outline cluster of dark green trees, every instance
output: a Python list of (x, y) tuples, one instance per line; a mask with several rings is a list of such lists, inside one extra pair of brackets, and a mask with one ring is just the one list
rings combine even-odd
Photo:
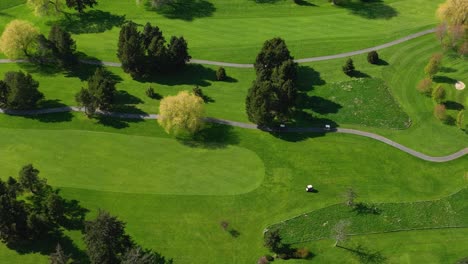
[(153, 27), (149, 22), (144, 27), (143, 32), (140, 32), (136, 24), (130, 21), (123, 25), (120, 32), (118, 44), (118, 51), (117, 55), (121, 62), (123, 70), (135, 78), (140, 77), (144, 77), (156, 72), (168, 72), (175, 71), (183, 67), (191, 58), (188, 53), (188, 48), (187, 43), (183, 37), (177, 37), (173, 36), (167, 44), (161, 30), (156, 26)]
[[(50, 239), (62, 229), (79, 229), (84, 233), (84, 241), (87, 247), (87, 254), (92, 264), (169, 264), (173, 262), (155, 251), (144, 249), (137, 245), (125, 231), (125, 223), (121, 221), (107, 212), (100, 210), (95, 220), (85, 222), (85, 217), (87, 210), (79, 205), (78, 201), (65, 199), (60, 195), (59, 190), (48, 185), (46, 179), (39, 177), (39, 170), (29, 163), (21, 169), (17, 178), (9, 177), (6, 181), (0, 180), (0, 240), (5, 243), (10, 244), (29, 242), (34, 243), (41, 239)], [(70, 262), (72, 256), (65, 253), (61, 246), (57, 245), (56, 251), (50, 255), (50, 263), (55, 264), (65, 264)]]
[(39, 100), (43, 99), (43, 94), (38, 90), (39, 84), (38, 82), (34, 80), (30, 74), (26, 74), (21, 71), (17, 72), (9, 72), (5, 73), (4, 79), (0, 81), (0, 107), (10, 109), (31, 109), (36, 107)]
[(24, 241), (30, 241), (46, 237), (50, 234), (59, 230), (59, 228), (76, 221), (81, 222), (84, 220), (84, 215), (77, 213), (82, 209), (75, 207), (68, 206), (74, 201), (68, 201), (61, 197), (58, 190), (48, 185), (45, 179), (39, 177), (39, 171), (30, 164), (25, 166), (20, 170), (18, 178), (9, 177), (6, 181), (0, 180), (0, 239), (5, 243), (14, 243)]
[(47, 38), (42, 34), (39, 35), (37, 39), (37, 50), (31, 59), (35, 62), (42, 64), (50, 64), (57, 65), (61, 67), (67, 67), (75, 65), (78, 61), (75, 53), (76, 49), (76, 42), (72, 39), (71, 34), (65, 31), (58, 26), (54, 25), (51, 29)]
[(275, 38), (265, 42), (263, 48), (256, 58), (255, 67), (257, 77), (249, 91), (246, 100), (246, 110), (250, 121), (254, 122), (260, 126), (266, 126), (271, 125), (276, 122), (282, 122), (289, 119), (295, 106), (298, 90), (296, 85), (297, 73), (297, 65), (294, 61), (283, 39), (279, 38)]
[(87, 253), (92, 264), (97, 264), (169, 264), (173, 263), (171, 259), (167, 259), (155, 251), (144, 249), (137, 245), (125, 231), (125, 223), (105, 211), (100, 210), (95, 220), (85, 222), (84, 239), (85, 243), (87, 246)]
[(82, 88), (75, 96), (76, 101), (80, 107), (84, 107), (85, 112), (88, 116), (92, 116), (96, 111), (97, 109), (104, 110), (110, 110), (115, 99), (116, 91), (115, 87), (116, 83), (112, 78), (109, 73), (102, 68), (98, 67), (93, 75), (88, 80), (88, 88)]

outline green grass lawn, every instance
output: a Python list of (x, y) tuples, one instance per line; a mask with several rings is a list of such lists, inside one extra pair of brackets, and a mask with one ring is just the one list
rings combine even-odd
[(341, 220), (350, 221), (349, 234), (357, 235), (375, 233), (393, 232), (403, 230), (428, 229), (434, 229), (448, 227), (468, 227), (468, 208), (466, 202), (468, 195), (468, 189), (464, 189), (459, 192), (448, 197), (438, 200), (403, 203), (382, 203), (372, 204), (358, 201), (355, 207), (350, 207), (343, 204), (339, 204), (303, 214), (299, 216), (271, 226), (268, 230), (279, 230), (284, 243), (291, 244), (301, 243), (309, 241), (329, 238), (335, 225)]
[(252, 0), (192, 0), (184, 2), (186, 8), (178, 8), (165, 15), (147, 9), (144, 4), (138, 5), (133, 1), (124, 1), (100, 0), (96, 10), (92, 10), (83, 16), (72, 16), (68, 18), (42, 18), (34, 17), (26, 5), (17, 6), (3, 11), (7, 16), (0, 16), (0, 32), (8, 21), (17, 18), (29, 20), (36, 24), (46, 33), (50, 23), (57, 22), (73, 33), (79, 50), (91, 56), (104, 60), (116, 61), (116, 48), (119, 26), (124, 20), (132, 20), (140, 24), (151, 22), (159, 26), (168, 38), (172, 35), (183, 36), (188, 40), (191, 55), (195, 58), (235, 62), (252, 62), (264, 41), (277, 36), (283, 37), (296, 58), (331, 54), (374, 46), (425, 29), (434, 27), (437, 22), (433, 12), (443, 0), (415, 0), (411, 1), (387, 0), (364, 4), (356, 1), (345, 7), (334, 7), (326, 0), (306, 0), (303, 5), (294, 4), (291, 0), (256, 1)]
[[(2, 167), (7, 175), (13, 175), (26, 162), (34, 162), (53, 185), (60, 188), (66, 197), (80, 200), (83, 206), (92, 210), (91, 218), (99, 207), (110, 211), (128, 223), (128, 230), (138, 243), (157, 250), (181, 263), (250, 263), (266, 252), (262, 245), (262, 230), (268, 226), (308, 211), (312, 211), (341, 202), (340, 195), (347, 186), (355, 186), (362, 200), (376, 203), (427, 200), (441, 198), (468, 184), (466, 177), (466, 157), (448, 163), (436, 164), (419, 160), (379, 142), (356, 136), (333, 134), (320, 137), (314, 134), (292, 135), (284, 140), (263, 132), (221, 127), (205, 132), (206, 138), (211, 140), (210, 146), (217, 145), (222, 148), (210, 148), (204, 145), (178, 143), (166, 135), (154, 121), (126, 122), (117, 129), (110, 120), (89, 120), (81, 114), (58, 114), (55, 118), (41, 119), (1, 116), (0, 124), (10, 129), (2, 129), (2, 145), (26, 146), (10, 155), (3, 155)], [(142, 157), (156, 152), (147, 146), (162, 141), (168, 142), (157, 147), (165, 150), (163, 155), (174, 157), (182, 152), (189, 157), (201, 151), (205, 157), (235, 150), (257, 156), (264, 164), (264, 179), (259, 187), (247, 193), (235, 195), (222, 194), (212, 195), (198, 195), (194, 193), (162, 194), (147, 191), (148, 186), (138, 188), (131, 186), (132, 192), (125, 191), (121, 185), (117, 191), (106, 191), (106, 185), (113, 186), (123, 178), (128, 165), (124, 158)], [(8, 256), (13, 263), (23, 263), (23, 257), (1, 247), (0, 256)], [(231, 227), (241, 234), (235, 238), (222, 230), (219, 223), (223, 220), (229, 221)], [(165, 177), (155, 177), (151, 179), (154, 190), (167, 183)], [(303, 190), (305, 185), (311, 183), (318, 188), (319, 193), (311, 195)], [(27, 254), (24, 263), (31, 259), (46, 263), (46, 258)], [(79, 233), (71, 233), (78, 246), (82, 247)], [(83, 162), (79, 164), (65, 159), (59, 163), (55, 162), (60, 156)], [(134, 167), (139, 173), (133, 177), (145, 177), (143, 168)], [(82, 130), (110, 132), (121, 135), (87, 132)], [(210, 162), (213, 169), (224, 166), (216, 162)], [(135, 146), (146, 144), (137, 154)], [(257, 180), (249, 179), (249, 187), (254, 186)], [(40, 134), (41, 140), (29, 139), (34, 135)], [(152, 156), (155, 160), (171, 160), (162, 157)], [(234, 183), (220, 182), (225, 187)], [(101, 187), (95, 188), (96, 182)]]
[[(174, 140), (144, 137), (129, 137), (115, 134), (69, 131), (59, 131), (27, 130), (21, 132), (7, 129), (0, 132), (7, 140), (0, 143), (0, 155), (10, 159), (1, 159), (0, 166), (5, 174), (14, 175), (17, 169), (15, 164), (29, 162), (40, 168), (50, 168), (43, 171), (48, 177), (49, 182), (56, 186), (80, 188), (104, 191), (139, 193), (202, 195), (230, 195), (248, 192), (256, 188), (261, 184), (264, 174), (264, 168), (262, 162), (254, 152), (236, 146), (196, 148), (188, 147)], [(119, 164), (118, 168), (112, 169), (108, 164)], [(45, 149), (51, 155), (44, 155)], [(57, 163), (61, 165), (55, 167)]]
[[(25, 163), (33, 163), (54, 187), (58, 187), (67, 198), (79, 200), (90, 212), (87, 218), (93, 218), (98, 208), (106, 209), (127, 223), (127, 231), (139, 243), (174, 259), (176, 263), (253, 263), (268, 251), (263, 246), (263, 230), (269, 226), (308, 212), (330, 212), (316, 216), (323, 218), (351, 217), (362, 227), (383, 231), (402, 225), (412, 227), (420, 225), (441, 226), (466, 220), (466, 198), (460, 198), (466, 191), (444, 198), (468, 186), (467, 156), (447, 163), (425, 162), (375, 140), (352, 135), (336, 134), (287, 134), (280, 137), (264, 132), (216, 125), (209, 126), (192, 141), (177, 140), (166, 134), (154, 120), (120, 120), (103, 117), (90, 120), (80, 113), (62, 113), (42, 116), (22, 117), (0, 115), (0, 176), (15, 175)], [(278, 36), (283, 37), (296, 58), (331, 54), (369, 47), (435, 26), (434, 10), (442, 0), (383, 0), (364, 5), (353, 4), (343, 7), (333, 7), (325, 0), (306, 0), (301, 6), (285, 0), (257, 3), (252, 0), (189, 0), (184, 8), (160, 14), (132, 1), (100, 0), (97, 9), (82, 16), (35, 18), (22, 0), (0, 2), (0, 30), (14, 18), (31, 20), (46, 34), (52, 21), (56, 21), (74, 34), (79, 51), (88, 56), (116, 62), (116, 43), (120, 24), (125, 18), (143, 24), (148, 21), (161, 27), (166, 36), (183, 35), (188, 41), (193, 58), (252, 63), (264, 40)], [(325, 122), (375, 132), (430, 155), (446, 155), (467, 146), (468, 136), (456, 127), (442, 124), (432, 116), (434, 101), (419, 94), (415, 87), (423, 75), (423, 69), (432, 53), (442, 51), (434, 36), (426, 36), (380, 51), (382, 64), (368, 65), (365, 54), (353, 57), (360, 79), (351, 78), (340, 71), (345, 59), (303, 64), (299, 70), (299, 84), (303, 100), (297, 117), (298, 125), (321, 125)], [(206, 105), (208, 116), (246, 122), (245, 95), (255, 77), (253, 69), (227, 68), (229, 82), (215, 82), (216, 67), (191, 65), (177, 75), (157, 75), (146, 81), (134, 81), (119, 68), (109, 68), (117, 81), (118, 96), (115, 111), (157, 113), (160, 101), (147, 98), (144, 91), (151, 85), (163, 97), (199, 85), (210, 100)], [(287, 261), (287, 263), (361, 263), (365, 256), (383, 257), (389, 263), (449, 263), (466, 256), (468, 229), (443, 229), (353, 236), (344, 246), (348, 249), (333, 247), (333, 241), (326, 239), (304, 243), (315, 255), (311, 260)], [(0, 65), (0, 75), (11, 70), (24, 70), (33, 74), (46, 98), (41, 107), (75, 105), (74, 96), (94, 70), (94, 66), (82, 67), (69, 73), (25, 64)], [(468, 83), (466, 61), (447, 54), (436, 80), (446, 87), (451, 105), (467, 107), (467, 91), (454, 92), (453, 79)], [(342, 202), (341, 194), (349, 185), (355, 189), (361, 201), (380, 206), (382, 214), (360, 217), (335, 204)], [(48, 263), (47, 255), (55, 245), (40, 245), (50, 250), (45, 252), (17, 252), (0, 244), (0, 263)], [(66, 232), (80, 250), (84, 248), (79, 232)], [(224, 220), (239, 234), (236, 238), (221, 228), (220, 223)], [(402, 222), (385, 222), (384, 215), (401, 215)], [(306, 184), (313, 184), (320, 192), (313, 194), (303, 192)], [(451, 205), (459, 214), (448, 213), (442, 205)], [(409, 117), (412, 126), (406, 129)], [(456, 109), (449, 109), (454, 116)]]

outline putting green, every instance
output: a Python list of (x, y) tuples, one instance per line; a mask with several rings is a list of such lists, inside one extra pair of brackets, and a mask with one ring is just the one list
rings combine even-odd
[(217, 146), (208, 148), (190, 147), (172, 139), (168, 139), (77, 131), (50, 131), (1, 129), (0, 150), (2, 175), (17, 175), (18, 164), (32, 163), (41, 170), (41, 176), (46, 177), (53, 186), (128, 193), (202, 195), (233, 195), (252, 191), (260, 185), (264, 176), (264, 165), (258, 156), (253, 152), (244, 148), (233, 146)]

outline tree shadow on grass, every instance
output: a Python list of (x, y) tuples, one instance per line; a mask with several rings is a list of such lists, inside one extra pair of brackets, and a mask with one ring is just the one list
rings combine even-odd
[(381, 66), (386, 66), (390, 64), (386, 61), (380, 58), (379, 58), (378, 62), (375, 64)]
[(349, 248), (341, 246), (338, 246), (341, 248), (351, 252), (351, 253), (357, 257), (360, 263), (371, 264), (379, 264), (384, 263), (388, 260), (387, 259), (380, 251), (374, 251), (364, 247), (365, 246), (359, 245), (355, 248)]
[(110, 30), (114, 27), (119, 27), (124, 24), (126, 20), (125, 16), (121, 16), (115, 15), (105, 11), (97, 10), (91, 10), (82, 14), (69, 13), (65, 13), (64, 17), (59, 20), (53, 21), (46, 23), (49, 25), (55, 24), (67, 31), (74, 34), (95, 33), (101, 33)]
[(369, 214), (376, 215), (380, 215), (382, 211), (382, 210), (373, 205), (371, 205), (364, 203), (361, 202), (356, 204), (355, 205), (352, 210), (352, 211), (356, 212), (357, 215), (371, 215)]
[(460, 111), (460, 110), (464, 110), (465, 108), (463, 104), (453, 101), (447, 101), (445, 102), (444, 103), (444, 104), (446, 107), (448, 109)]
[(235, 145), (239, 144), (239, 138), (237, 134), (232, 126), (214, 123), (207, 123), (205, 128), (198, 132), (191, 138), (178, 138), (177, 140), (184, 145), (195, 148), (202, 148), (213, 149), (224, 148), (230, 145)]
[(122, 129), (130, 127), (130, 123), (136, 123), (144, 121), (144, 119), (140, 119), (120, 118), (106, 115), (102, 115), (96, 114), (95, 119), (97, 120), (97, 124), (101, 125), (105, 127), (111, 127), (117, 129)]
[[(72, 113), (67, 111), (67, 112), (50, 113), (36, 114), (32, 115), (24, 114), (25, 115), (19, 114), (12, 114), (14, 115), (18, 115), (26, 119), (35, 120), (45, 123), (54, 123), (69, 122), (73, 119), (73, 115)], [(40, 101), (38, 106), (39, 106), (38, 110), (40, 111), (41, 109), (58, 108), (64, 107), (68, 106), (62, 103), (58, 99), (52, 100), (48, 99), (50, 100), (44, 100)]]
[(173, 19), (179, 19), (188, 21), (192, 21), (193, 19), (207, 17), (211, 16), (216, 10), (215, 6), (212, 3), (205, 0), (176, 0), (157, 8), (151, 7), (151, 1), (147, 1), (147, 9), (158, 13), (168, 18)]
[(433, 81), (437, 83), (445, 83), (454, 85), (456, 82), (457, 84), (457, 80), (454, 79), (446, 76), (442, 76), (438, 75), (433, 77)]
[(346, 75), (348, 75), (348, 76), (356, 78), (367, 78), (371, 77), (371, 76), (365, 73), (358, 70), (355, 70), (350, 73)]
[(307, 94), (303, 93), (299, 95), (297, 105), (298, 109), (307, 109), (322, 115), (327, 114), (333, 113), (337, 113), (342, 107), (343, 106), (339, 104), (324, 98), (316, 96), (310, 96), (310, 98)]
[(277, 2), (280, 0), (252, 0), (255, 2), (261, 4), (272, 4)]
[(24, 241), (13, 244), (7, 244), (8, 248), (14, 250), (21, 255), (36, 253), (43, 255), (49, 255), (54, 252), (56, 247), (58, 243), (62, 246), (62, 248), (67, 254), (71, 254), (73, 259), (81, 263), (90, 263), (87, 254), (83, 250), (79, 249), (77, 245), (69, 237), (64, 235), (62, 232), (58, 231), (47, 235), (47, 237), (34, 241)]
[(115, 96), (115, 103), (116, 105), (133, 104), (139, 104), (144, 102), (139, 98), (135, 96), (130, 94), (126, 91), (122, 90), (118, 90)]
[(347, 1), (344, 1), (338, 6), (347, 9), (351, 12), (351, 14), (360, 16), (367, 19), (390, 19), (398, 15), (398, 11), (392, 7), (388, 5), (381, 0), (370, 0), (364, 1), (351, 0)]
[(152, 82), (170, 86), (183, 85), (189, 85), (205, 87), (212, 85), (207, 81), (216, 81), (216, 73), (213, 69), (205, 67), (199, 64), (187, 64), (184, 68), (177, 72), (173, 73), (155, 73), (150, 76), (143, 78), (137, 78), (136, 80), (143, 83)]
[(327, 84), (326, 83), (321, 77), (319, 72), (315, 71), (312, 67), (306, 66), (299, 66), (298, 69), (298, 75), (297, 82), (298, 90), (303, 92), (310, 91), (314, 89), (314, 86)]
[(294, 0), (294, 3), (301, 6), (310, 6), (315, 7), (318, 6), (314, 4), (304, 0)]

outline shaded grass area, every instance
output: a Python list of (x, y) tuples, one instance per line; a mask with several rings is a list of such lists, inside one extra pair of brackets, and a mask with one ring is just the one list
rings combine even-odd
[(406, 129), (410, 124), (408, 115), (404, 112), (392, 96), (383, 80), (371, 78), (359, 78), (347, 81), (332, 83), (322, 86), (312, 92), (312, 96), (303, 98), (303, 101), (299, 103), (301, 108), (309, 110), (309, 112), (321, 118), (328, 118), (339, 124), (343, 123), (394, 129)]
[(343, 204), (335, 205), (318, 210), (310, 212), (278, 224), (271, 226), (269, 230), (279, 229), (285, 243), (294, 244), (314, 240), (326, 239), (330, 237), (333, 227), (341, 220), (345, 220), (350, 221), (349, 234), (357, 235), (373, 233), (382, 233), (403, 230), (426, 229), (432, 229), (448, 227), (467, 227), (468, 221), (468, 204), (466, 204), (468, 197), (468, 189), (463, 189), (457, 193), (445, 198), (439, 200), (405, 203), (371, 203), (359, 202), (353, 207), (349, 207)]

